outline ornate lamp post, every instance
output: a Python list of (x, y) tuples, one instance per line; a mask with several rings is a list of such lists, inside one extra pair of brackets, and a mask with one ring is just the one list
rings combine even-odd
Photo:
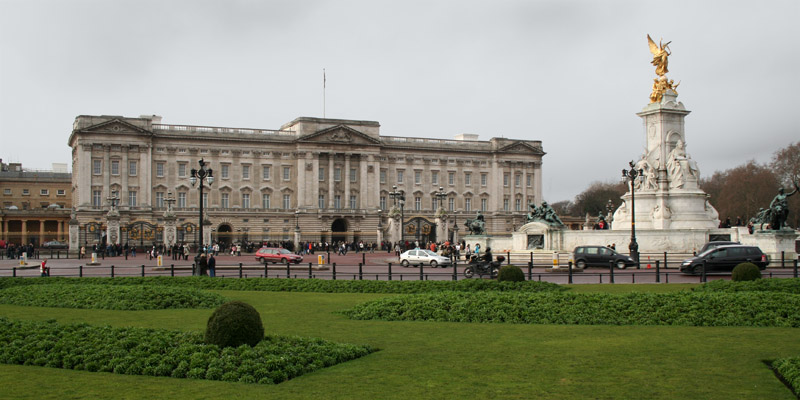
[(190, 182), (193, 187), (199, 180), (199, 243), (198, 247), (199, 251), (202, 251), (204, 246), (203, 239), (204, 235), (203, 230), (204, 229), (203, 224), (203, 193), (205, 187), (203, 181), (205, 180), (209, 186), (213, 184), (214, 179), (212, 168), (205, 169), (206, 164), (202, 158), (199, 162), (200, 169), (191, 169)]
[(610, 225), (613, 219), (613, 215), (612, 213), (614, 209), (614, 205), (611, 199), (609, 199), (606, 205), (606, 209), (607, 213), (606, 218), (606, 224), (608, 224), (608, 229), (612, 228), (611, 227)]
[(389, 193), (390, 197), (394, 200), (394, 204), (397, 205), (399, 201), (401, 216), (400, 223), (401, 233), (401, 237), (400, 239), (403, 244), (405, 243), (404, 238), (404, 232), (403, 228), (404, 220), (404, 210), (405, 196), (403, 190), (398, 191), (396, 185), (393, 186), (393, 191)]
[(635, 231), (635, 181), (643, 175), (643, 169), (634, 169), (634, 161), (629, 162), (630, 170), (622, 169), (622, 175), (623, 181), (630, 184), (631, 192), (631, 241), (629, 246), (630, 254), (638, 266), (639, 260), (638, 244), (636, 240)]
[(443, 187), (440, 186), (438, 192), (435, 192), (434, 196), (438, 199), (439, 204), (439, 208), (445, 209), (444, 208), (444, 202), (443, 204), (444, 198), (448, 197), (446, 196), (448, 195), (444, 192)]

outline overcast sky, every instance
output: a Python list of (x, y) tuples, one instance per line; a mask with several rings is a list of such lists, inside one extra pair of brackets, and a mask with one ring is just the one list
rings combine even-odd
[(76, 115), (163, 115), (163, 123), (275, 129), (299, 116), (323, 117), (323, 68), (327, 70), (326, 117), (379, 121), (382, 135), (449, 138), (461, 133), (542, 141), (544, 149), (544, 199), (551, 202), (572, 198), (594, 181), (615, 181), (629, 160), (639, 157), (646, 140), (642, 122), (635, 114), (648, 104), (654, 70), (645, 35), (670, 41), (669, 78), (680, 81), (679, 98), (692, 113), (686, 119), (687, 151), (698, 163), (703, 176), (753, 160), (768, 162), (774, 151), (800, 139), (797, 118), (800, 88), (800, 1), (393, 1), (74, 1), (0, 0), (0, 159), (22, 163), (25, 168), (49, 169), (52, 162), (71, 163), (67, 140)]

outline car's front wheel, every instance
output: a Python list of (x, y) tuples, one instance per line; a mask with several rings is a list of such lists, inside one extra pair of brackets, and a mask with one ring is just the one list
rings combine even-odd
[(576, 262), (576, 267), (580, 269), (585, 269), (586, 267), (586, 262), (584, 260), (580, 260)]
[(289, 265), (289, 260), (286, 258), (284, 258), (281, 260), (282, 264), (283, 264), (287, 266)]
[(401, 263), (402, 266), (406, 268), (410, 265), (409, 264), (408, 260), (402, 260)]
[(703, 267), (702, 265), (695, 265), (697, 266), (693, 267), (692, 272), (693, 275), (702, 275)]
[(433, 259), (430, 263), (430, 266), (433, 268), (438, 268), (438, 262), (434, 260)]
[(625, 269), (627, 266), (624, 260), (618, 260), (616, 264), (618, 269)]

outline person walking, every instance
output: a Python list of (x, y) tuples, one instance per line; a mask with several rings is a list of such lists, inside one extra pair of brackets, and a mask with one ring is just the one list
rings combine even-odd
[(47, 258), (44, 258), (42, 262), (40, 267), (41, 277), (48, 277), (49, 275), (49, 269), (46, 264), (47, 264)]
[(216, 260), (214, 256), (213, 252), (209, 254), (209, 255), (207, 263), (209, 276), (211, 277), (215, 277), (215, 274)]

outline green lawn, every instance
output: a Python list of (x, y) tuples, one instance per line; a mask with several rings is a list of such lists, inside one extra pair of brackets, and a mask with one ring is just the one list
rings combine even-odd
[[(371, 355), (311, 373), (278, 385), (243, 384), (212, 381), (131, 376), (24, 366), (0, 365), (0, 398), (165, 398), (357, 398), (361, 399), (418, 398), (648, 398), (790, 399), (794, 397), (762, 361), (800, 354), (800, 336), (795, 328), (770, 328), (524, 325), (411, 322), (352, 321), (334, 312), (386, 294), (342, 294), (218, 291), (221, 295), (250, 303), (259, 310), (268, 333), (319, 337), (340, 342), (368, 344), (381, 349)], [(0, 315), (21, 319), (54, 319), (65, 322), (202, 330), (212, 310), (113, 311), (43, 308), (0, 305)], [(575, 285), (573, 291), (684, 290), (692, 285)]]

